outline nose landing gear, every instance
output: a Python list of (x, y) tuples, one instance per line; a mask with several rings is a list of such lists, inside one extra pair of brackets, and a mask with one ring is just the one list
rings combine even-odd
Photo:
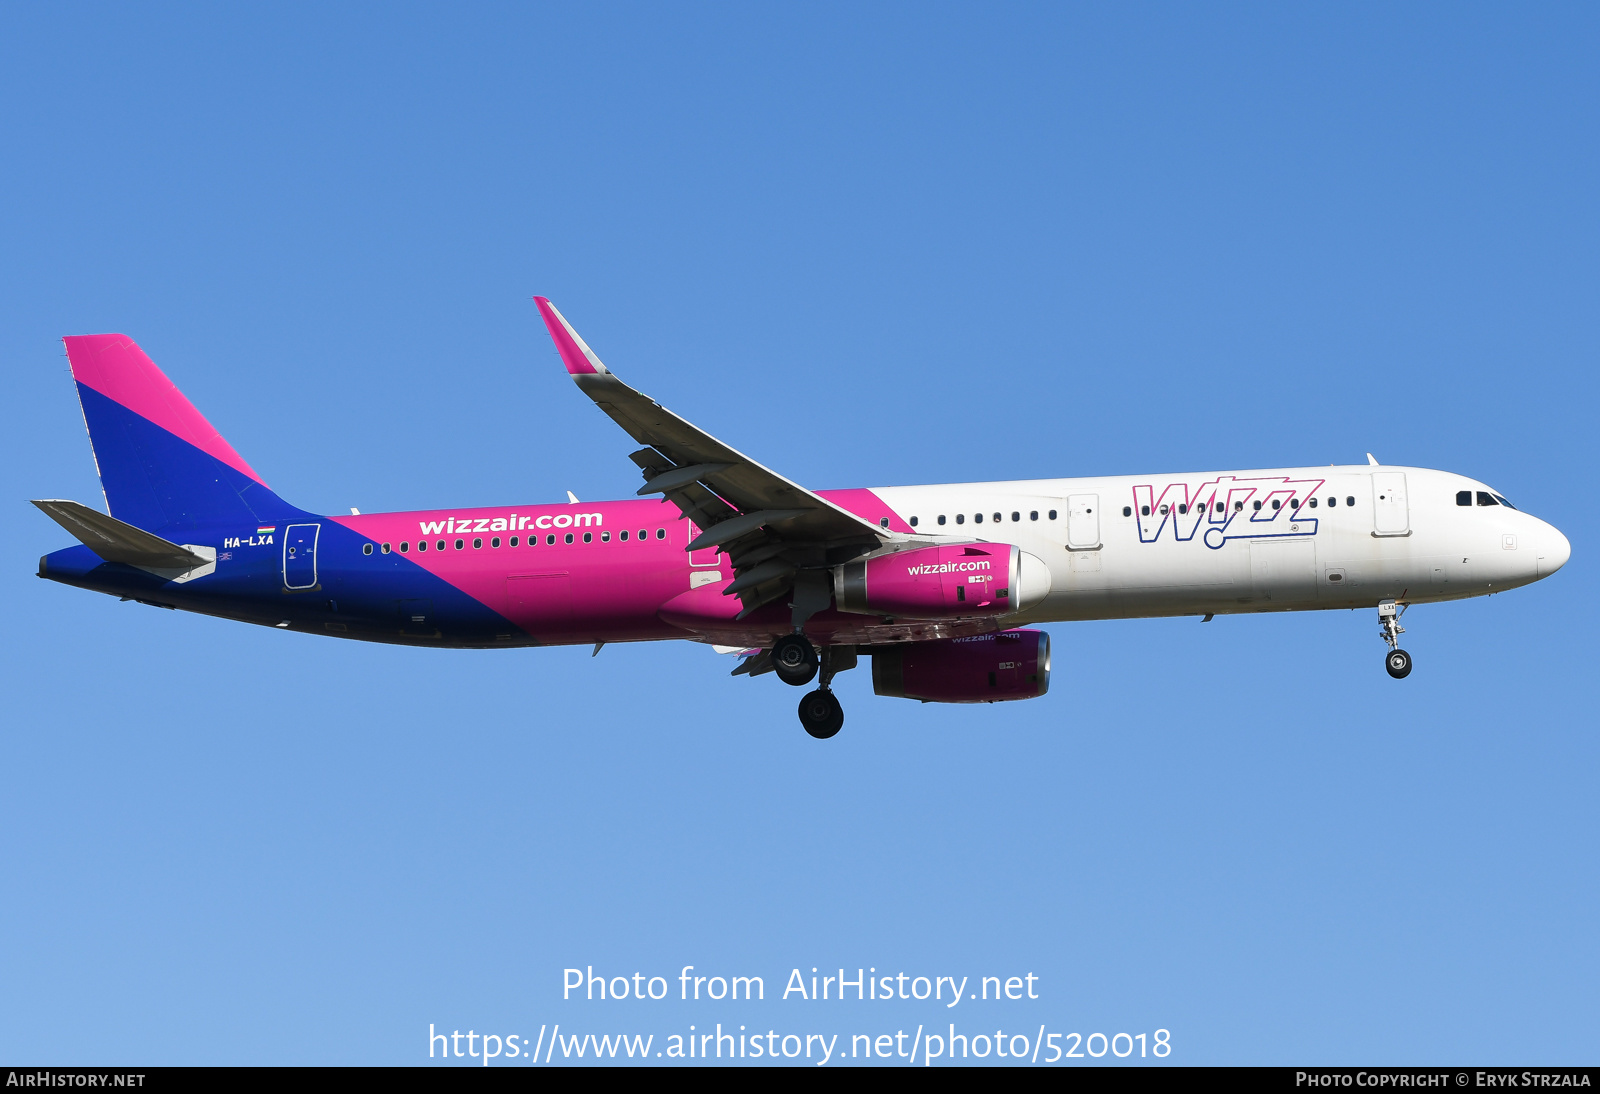
[(1391, 649), (1385, 658), (1385, 669), (1393, 679), (1404, 679), (1412, 670), (1412, 660), (1409, 654), (1398, 647), (1398, 636), (1404, 632), (1404, 628), (1399, 625), (1399, 616), (1403, 614), (1406, 606), (1398, 606), (1395, 600), (1384, 600), (1379, 603), (1378, 608), (1381, 635)]

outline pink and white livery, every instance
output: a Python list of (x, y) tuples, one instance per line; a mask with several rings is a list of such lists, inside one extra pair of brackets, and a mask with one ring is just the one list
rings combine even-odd
[(844, 723), (831, 678), (870, 654), (875, 692), (929, 702), (989, 702), (1043, 696), (1051, 674), (1049, 636), (1029, 625), (1070, 620), (1377, 607), (1391, 677), (1410, 673), (1398, 618), (1408, 605), (1500, 592), (1551, 575), (1569, 559), (1568, 539), (1482, 482), (1438, 470), (1365, 465), (810, 491), (723, 444), (617, 379), (546, 298), (535, 301), (573, 381), (640, 446), (629, 455), (645, 477), (636, 500), (322, 516), (283, 502), (127, 336), (99, 335), (64, 339), (105, 493), (108, 514), (68, 500), (33, 502), (82, 543), (42, 557), (39, 576), (147, 603), (321, 635), (428, 646), (486, 648), (684, 638), (747, 652), (734, 673), (821, 685), (800, 701), (800, 722), (813, 737), (831, 738)]

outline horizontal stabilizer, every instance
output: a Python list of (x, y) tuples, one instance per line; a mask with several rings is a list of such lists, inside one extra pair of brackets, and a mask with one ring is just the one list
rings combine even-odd
[(188, 571), (213, 563), (215, 559), (207, 559), (179, 545), (79, 503), (66, 500), (33, 500), (33, 504), (48, 515), (101, 558), (109, 562), (121, 563), (149, 570), (169, 570)]

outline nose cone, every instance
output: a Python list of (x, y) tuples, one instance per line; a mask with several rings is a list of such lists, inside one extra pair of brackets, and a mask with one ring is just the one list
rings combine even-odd
[(1542, 578), (1548, 576), (1561, 568), (1570, 558), (1570, 543), (1566, 536), (1553, 526), (1546, 525), (1539, 542), (1537, 568), (1537, 577)]

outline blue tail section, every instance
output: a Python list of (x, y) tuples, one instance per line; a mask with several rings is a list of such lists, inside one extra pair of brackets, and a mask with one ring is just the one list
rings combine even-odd
[(117, 519), (163, 535), (208, 524), (242, 525), (279, 522), (301, 516), (302, 511), (279, 498), (132, 341), (118, 334), (64, 338), (109, 510)]

